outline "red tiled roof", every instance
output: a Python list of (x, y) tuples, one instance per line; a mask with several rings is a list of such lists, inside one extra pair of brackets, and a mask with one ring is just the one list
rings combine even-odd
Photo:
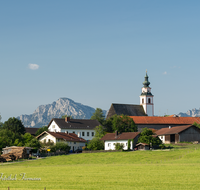
[(128, 116), (133, 119), (136, 125), (139, 124), (166, 124), (173, 125), (171, 124), (184, 125), (191, 125), (195, 122), (199, 124), (200, 124), (200, 117), (164, 117), (148, 116)]
[(157, 136), (158, 134), (158, 136), (162, 135), (177, 134), (193, 126), (194, 125), (187, 125), (183, 126), (179, 126), (170, 128), (163, 128), (155, 132)]
[(124, 140), (133, 139), (139, 134), (141, 133), (139, 132), (123, 132), (125, 133), (118, 134), (117, 138), (115, 138), (115, 133), (108, 133), (103, 137), (99, 140)]
[(80, 142), (86, 142), (86, 140), (77, 136), (77, 135), (73, 133), (70, 133), (66, 134), (68, 133), (58, 132), (50, 132), (44, 131), (44, 132), (40, 134), (40, 135), (35, 138), (37, 138), (41, 136), (46, 133), (47, 134), (49, 134), (53, 136), (58, 139), (63, 139), (67, 141)]

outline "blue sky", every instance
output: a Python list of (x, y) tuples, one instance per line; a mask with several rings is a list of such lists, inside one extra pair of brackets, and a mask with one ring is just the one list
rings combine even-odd
[(10, 117), (16, 117), (22, 114), (31, 114), (39, 105), (52, 103), (61, 97), (66, 97), (83, 104), (108, 110), (112, 103), (118, 103), (139, 104), (139, 97), (147, 68), (150, 84), (154, 96), (155, 114), (159, 115), (183, 112), (193, 108), (199, 108), (199, 97), (200, 91), (199, 87), (200, 55), (200, 1), (163, 1), (145, 0), (141, 1), (131, 0), (122, 1), (118, 0), (84, 1), (80, 0), (74, 1), (61, 0), (57, 1), (47, 0), (39, 1), (11, 0), (9, 1), (0, 1), (0, 64), (1, 68), (0, 81), (1, 86), (0, 105), (0, 111), (3, 122)]

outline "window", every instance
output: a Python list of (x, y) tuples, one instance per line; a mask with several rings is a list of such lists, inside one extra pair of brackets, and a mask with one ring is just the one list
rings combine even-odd
[(108, 143), (108, 147), (110, 147), (111, 143)]
[(82, 136), (85, 136), (85, 134), (86, 133), (82, 132)]
[(46, 143), (46, 139), (44, 139), (44, 143)]
[(73, 143), (76, 144), (76, 142)]
[(129, 143), (126, 143), (126, 147), (128, 144)]
[(92, 132), (92, 136), (94, 136), (94, 132)]
[(89, 132), (87, 132), (87, 136), (89, 136)]
[(142, 105), (144, 102), (144, 97), (142, 100)]
[(50, 138), (49, 140), (48, 138), (48, 142), (51, 142)]
[(149, 97), (148, 99), (148, 103), (151, 103), (151, 99)]
[(72, 132), (75, 134), (75, 131)]
[(55, 127), (55, 125), (52, 125), (53, 130)]

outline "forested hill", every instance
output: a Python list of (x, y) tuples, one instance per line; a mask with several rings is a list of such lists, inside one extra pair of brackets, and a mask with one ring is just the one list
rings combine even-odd
[[(27, 115), (22, 115), (17, 118), (20, 119), (26, 128), (27, 127), (41, 127), (48, 124), (52, 118), (60, 118), (64, 115), (69, 115), (73, 117), (75, 119), (90, 119), (92, 115), (95, 111), (95, 109), (89, 106), (84, 105), (80, 103), (75, 102), (72, 100), (68, 98), (61, 98), (51, 104), (44, 105), (40, 105), (34, 112), (33, 114)], [(106, 111), (104, 111), (104, 114), (106, 114)]]

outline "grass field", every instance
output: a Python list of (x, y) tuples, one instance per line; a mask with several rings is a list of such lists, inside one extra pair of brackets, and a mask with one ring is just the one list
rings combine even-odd
[[(145, 151), (123, 152), (101, 153), (85, 153), (50, 157), (43, 159), (14, 163), (5, 163), (0, 165), (0, 173), (3, 173), (2, 178), (10, 176), (12, 173), (12, 179), (17, 173), (16, 180), (0, 180), (0, 190), (10, 188), (10, 190), (38, 189), (42, 190), (46, 186), (46, 190), (55, 189), (140, 189), (196, 189), (200, 189), (200, 145), (188, 145), (181, 148), (177, 146), (169, 151)], [(26, 173), (26, 178), (41, 178), (41, 181), (33, 181), (19, 180), (22, 179), (19, 173)]]

